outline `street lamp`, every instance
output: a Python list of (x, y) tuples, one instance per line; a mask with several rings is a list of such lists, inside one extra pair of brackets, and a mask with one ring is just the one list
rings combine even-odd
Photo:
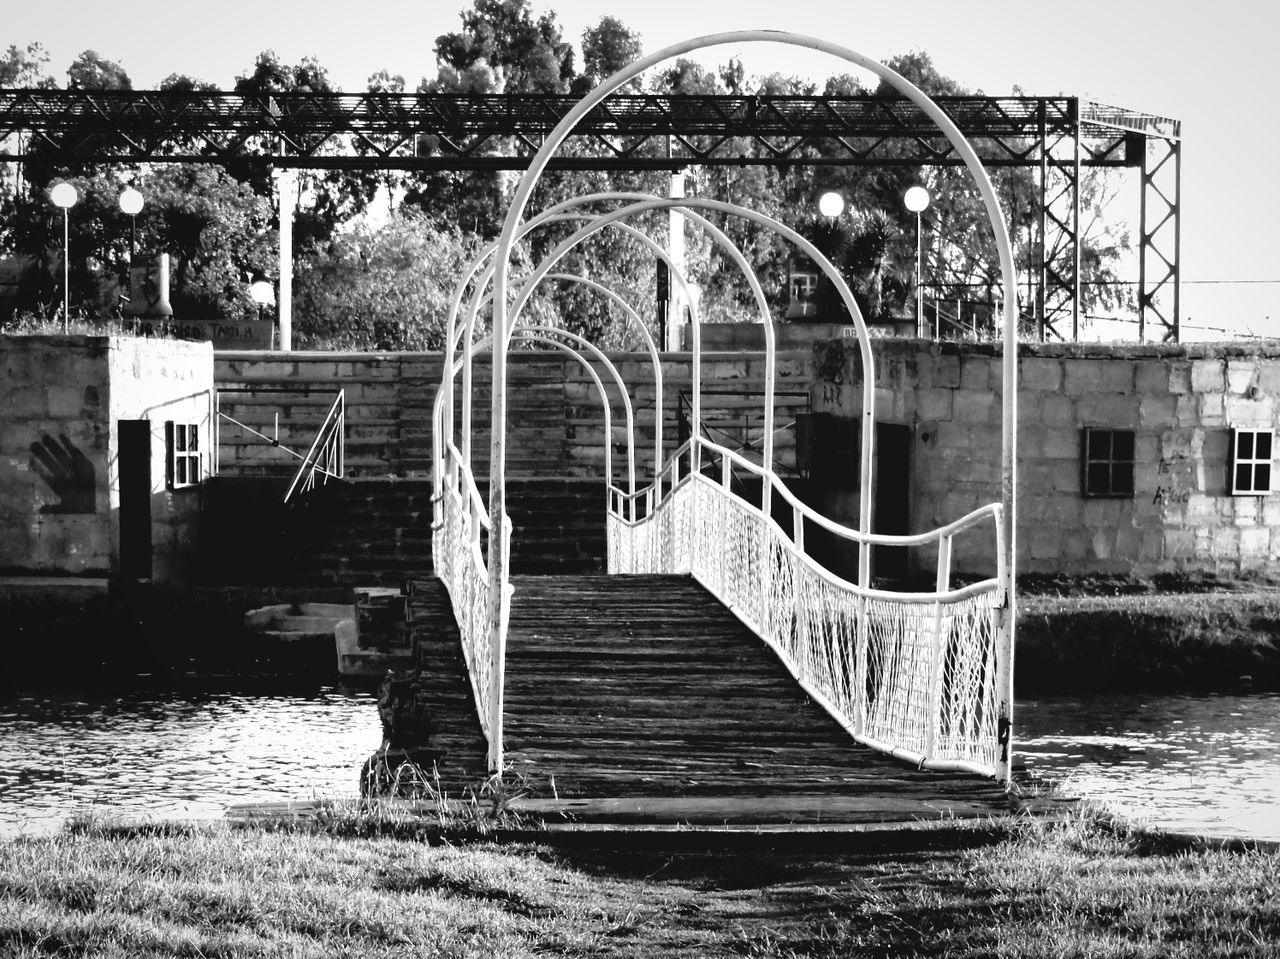
[(833, 191), (829, 191), (822, 194), (818, 201), (819, 212), (824, 216), (833, 219), (839, 216), (843, 212), (844, 206), (844, 201), (841, 195)]
[(136, 216), (142, 209), (144, 202), (143, 195), (133, 187), (127, 187), (119, 196), (119, 209), (131, 218), (130, 268), (135, 254), (136, 238)]
[(54, 185), (50, 191), (49, 198), (52, 203), (63, 210), (64, 220), (64, 242), (63, 246), (64, 272), (64, 334), (68, 329), (69, 307), (69, 239), (68, 210), (78, 202), (78, 195), (75, 188), (71, 183), (63, 181)]
[(274, 289), (271, 283), (261, 271), (255, 271), (249, 289), (250, 297), (258, 305), (258, 317), (261, 321), (263, 308), (274, 302)]
[(930, 195), (924, 187), (918, 185), (910, 188), (904, 193), (904, 203), (907, 209), (916, 214), (916, 237), (917, 241), (916, 250), (916, 267), (915, 271), (917, 314), (917, 337), (924, 337), (922, 288), (921, 283), (922, 238), (921, 225), (921, 213), (930, 204)]

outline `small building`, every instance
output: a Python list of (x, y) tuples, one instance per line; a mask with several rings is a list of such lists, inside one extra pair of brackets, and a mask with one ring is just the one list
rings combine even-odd
[(5, 575), (91, 577), (175, 583), (187, 581), (196, 566), (202, 483), (208, 471), (214, 396), (213, 352), (210, 343), (122, 336), (0, 336), (0, 569)]

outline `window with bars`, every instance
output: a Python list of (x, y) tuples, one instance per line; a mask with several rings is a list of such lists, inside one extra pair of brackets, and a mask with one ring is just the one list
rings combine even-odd
[(1240, 429), (1233, 429), (1231, 476), (1231, 495), (1264, 495), (1271, 492), (1274, 429)]
[(1084, 428), (1082, 438), (1082, 492), (1089, 497), (1131, 497), (1134, 493), (1135, 432), (1131, 430)]
[(198, 485), (202, 475), (198, 424), (178, 423), (166, 421), (167, 483), (169, 489), (178, 489)]

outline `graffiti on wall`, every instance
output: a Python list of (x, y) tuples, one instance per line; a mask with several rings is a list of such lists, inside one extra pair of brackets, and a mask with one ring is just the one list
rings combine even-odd
[(42, 478), (59, 500), (55, 503), (47, 503), (41, 506), (41, 513), (58, 514), (91, 514), (96, 512), (96, 472), (93, 464), (83, 452), (62, 433), (56, 439), (47, 433), (30, 446), (31, 454), (29, 468)]

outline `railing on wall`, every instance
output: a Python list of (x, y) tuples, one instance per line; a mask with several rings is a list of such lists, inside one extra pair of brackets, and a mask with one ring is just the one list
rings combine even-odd
[[(763, 454), (766, 425), (762, 407), (763, 390), (700, 388), (699, 434), (758, 463)], [(772, 426), (774, 445), (774, 471), (783, 475), (807, 477), (809, 472), (808, 455), (808, 430), (812, 421), (811, 393), (806, 390), (774, 390), (775, 414), (785, 418)], [(693, 405), (690, 390), (680, 390), (677, 396), (678, 443), (684, 443), (692, 434)]]
[[(864, 534), (824, 518), (794, 496), (780, 480), (735, 451), (702, 438), (692, 438), (670, 462), (657, 482), (633, 495), (611, 488), (608, 518), (609, 573), (690, 573), (772, 647), (803, 687), (859, 742), (926, 767), (995, 775), (1002, 746), (997, 697), (997, 642), (1004, 601), (1000, 569), (995, 577), (957, 589), (951, 586), (950, 561), (954, 537), (991, 523), (998, 557), (1002, 555), (1001, 505), (990, 504), (932, 532), (914, 535)], [(936, 548), (935, 590), (915, 593), (861, 587), (830, 573), (805, 552), (805, 526), (815, 526), (855, 543)], [(734, 471), (749, 472), (770, 488), (791, 511), (790, 529), (734, 491)], [(688, 470), (690, 461), (703, 464), (696, 473)]]
[(214, 427), (212, 472), (216, 475), (225, 471), (222, 459), (223, 423), (229, 423), (269, 447), (299, 461), (284, 496), (284, 502), (333, 478), (343, 478), (345, 471), (345, 391), (337, 390), (306, 452), (302, 453), (289, 447), (280, 437), (279, 411), (273, 413), (272, 436), (224, 411), (222, 398), (229, 394), (296, 396), (301, 391), (287, 388), (253, 387), (214, 390)]
[(303, 458), (284, 496), (284, 500), (287, 504), (294, 495), (308, 492), (316, 486), (317, 482), (326, 483), (331, 478), (342, 478), (344, 467), (345, 401), (344, 391), (339, 389), (307, 453)]

